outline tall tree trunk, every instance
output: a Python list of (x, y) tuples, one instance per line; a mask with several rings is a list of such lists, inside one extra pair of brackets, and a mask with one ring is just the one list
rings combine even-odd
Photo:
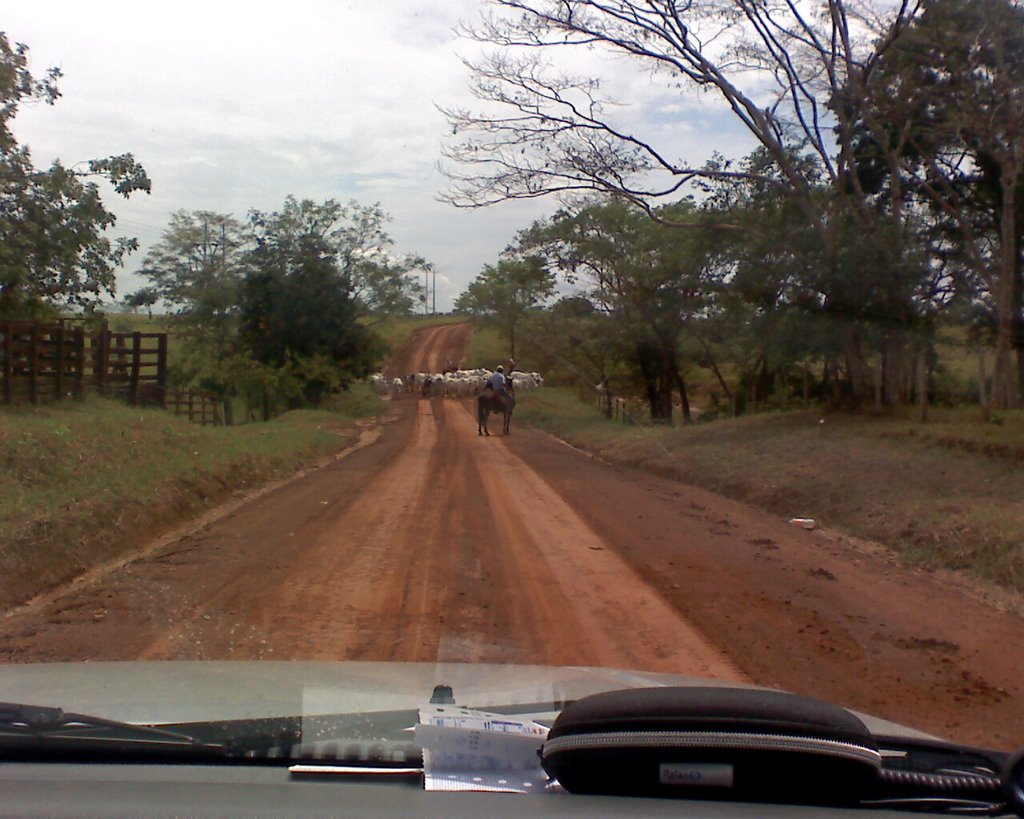
[[(1024, 270), (1022, 266), (1022, 248), (1018, 245), (1016, 255), (1016, 268), (1013, 278), (1013, 344), (1016, 356), (1017, 375), (1017, 390), (1018, 396), (1024, 396)], [(1018, 207), (1019, 217), (1014, 231), (1019, 241), (1024, 241), (1024, 208), (1022, 203), (1018, 201)]]
[(692, 423), (692, 418), (691, 409), (688, 397), (686, 386), (683, 378), (677, 367), (674, 368), (676, 381), (681, 397), (681, 406), (683, 417), (685, 423)]
[(907, 355), (907, 343), (906, 334), (900, 330), (893, 329), (887, 332), (885, 337), (884, 350), (883, 402), (890, 407), (905, 403), (909, 397), (905, 390), (905, 371)]
[(978, 379), (979, 401), (980, 406), (987, 409), (989, 405), (989, 396), (987, 388), (987, 379), (984, 350), (979, 347), (977, 351)]
[(992, 407), (996, 409), (1014, 408), (1019, 405), (1019, 392), (1012, 368), (1011, 350), (1014, 345), (1014, 293), (1018, 262), (1017, 255), (1016, 217), (1016, 192), (1019, 170), (1014, 162), (1008, 160), (1001, 165), (1001, 191), (1002, 195), (1000, 229), (1000, 263), (995, 296), (997, 315), (996, 355), (993, 372)]
[(917, 356), (917, 397), (919, 412), (919, 420), (924, 423), (927, 419), (927, 410), (928, 404), (927, 387), (928, 381), (927, 350), (927, 346), (922, 344)]
[(664, 353), (660, 345), (644, 343), (638, 346), (636, 350), (640, 369), (644, 382), (646, 396), (652, 421), (671, 421), (673, 380), (671, 376), (671, 368), (667, 367)]
[(877, 367), (872, 368), (874, 376), (874, 403), (876, 408), (883, 407), (883, 382), (885, 377), (887, 366), (886, 355), (883, 353), (879, 358)]
[(703, 338), (697, 337), (703, 349), (709, 366), (723, 390), (725, 396), (731, 403), (733, 400), (733, 393), (721, 373), (711, 353), (709, 345), (705, 342)]
[(844, 324), (842, 335), (842, 346), (848, 385), (853, 403), (857, 405), (862, 404), (868, 393), (866, 371), (860, 339), (860, 326), (852, 320)]

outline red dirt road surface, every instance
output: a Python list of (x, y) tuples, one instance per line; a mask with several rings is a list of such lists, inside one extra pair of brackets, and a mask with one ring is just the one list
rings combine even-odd
[[(816, 696), (958, 740), (1009, 748), (1024, 740), (1024, 622), (973, 596), (967, 583), (899, 567), (883, 550), (792, 527), (774, 517), (693, 487), (599, 462), (542, 433), (513, 427), (513, 436), (479, 438), (469, 404), (407, 397), (394, 403), (396, 416), (339, 459), (217, 516), (189, 535), (144, 551), (122, 567), (99, 573), (11, 612), (0, 620), (0, 661), (179, 659), (296, 659), (462, 661), (612, 666), (756, 682)], [(464, 358), (469, 327), (450, 325), (424, 329), (393, 365), (392, 372), (438, 371), (445, 360)]]

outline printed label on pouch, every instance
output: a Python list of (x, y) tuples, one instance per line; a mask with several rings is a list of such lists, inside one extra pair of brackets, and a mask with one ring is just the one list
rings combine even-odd
[(666, 763), (659, 766), (660, 783), (668, 785), (726, 787), (733, 787), (733, 766), (726, 764), (688, 764), (682, 763), (670, 764)]

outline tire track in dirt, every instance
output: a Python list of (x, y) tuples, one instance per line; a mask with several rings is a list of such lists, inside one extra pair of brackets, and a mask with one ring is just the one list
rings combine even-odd
[[(572, 664), (563, 655), (566, 646), (573, 645), (588, 657), (587, 663), (622, 668), (641, 668), (740, 681), (746, 679), (736, 666), (683, 619), (681, 615), (640, 579), (542, 478), (504, 446), (503, 439), (483, 439), (482, 446), (502, 449), (482, 475), (490, 507), (501, 517), (502, 549), (519, 551), (518, 576), (544, 579), (549, 584), (544, 596), (557, 601), (553, 614), (539, 623), (551, 634), (562, 634), (564, 639), (547, 642), (560, 648), (547, 660), (554, 664)], [(459, 413), (458, 424), (470, 435), (476, 422), (471, 413)], [(528, 588), (535, 589), (541, 585), (534, 580)]]

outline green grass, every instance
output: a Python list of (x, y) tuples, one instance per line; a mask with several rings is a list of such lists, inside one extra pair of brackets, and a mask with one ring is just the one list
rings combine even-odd
[(374, 391), (370, 384), (362, 382), (353, 384), (347, 390), (325, 399), (323, 409), (340, 414), (347, 418), (360, 419), (383, 415), (388, 405)]
[(144, 313), (112, 313), (105, 316), (110, 330), (117, 333), (134, 332), (152, 333), (173, 332), (175, 328), (174, 316), (162, 314), (155, 314), (151, 319)]
[(508, 340), (499, 334), (497, 330), (492, 327), (474, 324), (467, 359), (467, 368), (474, 368), (481, 367), (493, 370), (498, 363), (508, 363), (510, 347)]
[(634, 427), (605, 419), (596, 409), (567, 391), (546, 389), (522, 395), (516, 417), (551, 431), (604, 458), (684, 480), (756, 506), (783, 517), (813, 517), (823, 525), (886, 544), (912, 563), (964, 570), (1017, 591), (1024, 591), (1024, 507), (1021, 490), (1024, 473), (1024, 413), (1002, 413), (997, 424), (983, 422), (978, 410), (934, 411), (930, 423), (919, 424), (898, 415), (877, 416), (788, 412), (717, 421), (681, 429)]
[[(259, 485), (335, 452), (358, 437), (355, 423), (335, 411), (292, 411), (274, 421), (229, 428), (192, 425), (161, 410), (143, 410), (112, 401), (92, 398), (82, 402), (65, 402), (45, 407), (0, 407), (0, 459), (5, 464), (0, 476), (0, 607), (9, 606), (136, 548), (162, 528), (189, 518), (240, 489)], [(349, 416), (365, 415), (373, 404), (361, 389), (338, 399)]]

